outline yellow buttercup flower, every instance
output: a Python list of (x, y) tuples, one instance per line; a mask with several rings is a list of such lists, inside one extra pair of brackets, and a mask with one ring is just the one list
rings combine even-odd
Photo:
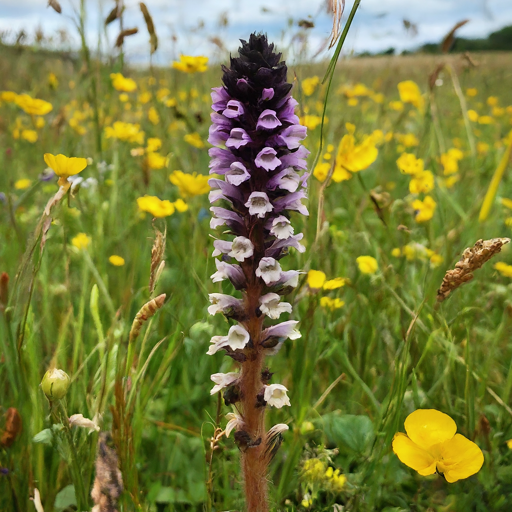
[(185, 173), (180, 170), (175, 170), (169, 177), (170, 182), (178, 187), (179, 192), (182, 197), (185, 198), (191, 197), (208, 193), (210, 189), (208, 182), (210, 178), (204, 175), (199, 175), (196, 173), (191, 174)]
[(48, 84), (50, 88), (55, 89), (58, 87), (58, 83), (59, 83), (56, 75), (52, 72), (50, 72), (48, 76)]
[[(329, 162), (319, 162), (315, 167), (314, 172), (313, 170), (313, 175), (321, 182), (325, 181), (329, 172), (331, 165)], [(347, 172), (348, 178), (346, 179), (350, 179), (351, 177), (350, 173)]]
[(196, 57), (192, 56), (180, 55), (180, 61), (176, 62), (173, 62), (172, 66), (173, 68), (183, 72), (188, 73), (205, 72), (208, 68), (207, 64), (208, 60), (208, 57), (200, 56)]
[(173, 204), (178, 212), (182, 213), (188, 210), (189, 207), (188, 206), (181, 198), (178, 198)]
[(412, 206), (415, 211), (415, 218), (416, 222), (420, 223), (425, 222), (432, 219), (436, 207), (436, 203), (431, 196), (426, 196), (423, 201), (418, 199), (412, 202)]
[(389, 108), (396, 111), (402, 111), (404, 108), (404, 106), (403, 102), (399, 101), (392, 101), (390, 102), (389, 103)]
[(378, 150), (375, 144), (375, 139), (371, 136), (365, 136), (359, 144), (356, 144), (354, 134), (355, 126), (347, 123), (348, 134), (344, 135), (338, 148), (334, 172), (332, 177), (333, 181), (338, 182), (349, 179), (347, 171), (353, 173), (358, 172), (367, 168), (375, 161), (378, 155)]
[(111, 73), (110, 77), (112, 81), (112, 85), (117, 91), (126, 92), (134, 92), (137, 88), (137, 84), (133, 79), (124, 77), (121, 73)]
[(483, 115), (485, 116), (479, 116), (478, 119), (478, 123), (484, 125), (492, 124), (494, 121), (492, 117), (488, 115)]
[(423, 159), (416, 158), (414, 154), (410, 153), (402, 153), (396, 162), (399, 169), (403, 174), (415, 175), (424, 171), (424, 163)]
[(498, 105), (499, 101), (499, 99), (495, 96), (491, 96), (487, 98), (487, 105), (491, 106), (493, 107)]
[[(301, 117), (300, 118), (300, 124), (304, 126), (309, 130), (313, 130), (318, 126), (320, 125), (322, 120), (321, 116), (307, 114)], [(326, 121), (325, 119), (324, 122)]]
[(302, 90), (305, 96), (311, 96), (315, 91), (317, 87), (320, 82), (320, 78), (317, 76), (312, 76), (314, 77), (307, 78), (301, 81)]
[(21, 138), (31, 143), (35, 143), (38, 139), (38, 134), (35, 130), (25, 129), (21, 131)]
[(161, 200), (155, 196), (146, 196), (137, 198), (137, 205), (141, 211), (150, 213), (153, 217), (162, 218), (172, 215), (175, 211), (175, 207), (170, 201), (166, 200)]
[(184, 137), (184, 141), (193, 146), (199, 149), (204, 148), (204, 143), (200, 136), (197, 132), (195, 132), (190, 134), (186, 134)]
[(18, 96), (18, 94), (12, 91), (1, 91), (0, 94), (0, 101), (2, 101), (8, 103), (15, 103)]
[(471, 109), (467, 111), (468, 117), (472, 122), (477, 122), (479, 117), (478, 113), (474, 110)]
[(480, 470), (484, 462), (484, 457), (480, 448), (474, 443), (460, 434), (456, 434), (457, 426), (451, 417), (439, 411), (432, 409), (419, 409), (409, 415), (406, 419), (404, 424), (407, 435), (400, 433), (395, 434), (392, 445), (394, 452), (403, 463), (415, 470), (422, 476), (432, 475), (437, 472), (443, 475), (447, 482), (451, 483), (467, 478)]
[(434, 189), (434, 176), (432, 172), (427, 170), (417, 174), (412, 178), (409, 184), (409, 189), (412, 194), (427, 193)]
[(60, 186), (64, 185), (67, 181), (68, 177), (78, 174), (84, 170), (87, 166), (87, 159), (85, 158), (68, 157), (62, 154), (55, 155), (48, 153), (44, 153), (44, 162), (52, 169), (59, 178), (58, 182)]
[(46, 101), (39, 99), (33, 98), (27, 94), (18, 95), (15, 99), (15, 103), (23, 110), (30, 115), (41, 116), (46, 114), (50, 112), (53, 108), (52, 104)]
[(511, 277), (512, 279), (512, 266), (507, 264), (503, 262), (497, 262), (494, 266), (495, 269), (502, 275), (506, 277)]
[(470, 88), (466, 89), (466, 94), (468, 97), (472, 97), (476, 96), (478, 92), (476, 88)]
[(323, 285), (323, 289), (326, 290), (333, 290), (345, 286), (347, 280), (346, 279), (341, 277), (337, 277), (337, 278), (330, 280), (326, 281)]
[(400, 248), (394, 248), (393, 250), (392, 248), (391, 255), (394, 257), (400, 257), (402, 252)]
[(378, 263), (376, 259), (370, 256), (359, 256), (356, 260), (358, 266), (360, 271), (365, 274), (374, 274), (378, 269)]
[(316, 270), (310, 270), (307, 275), (307, 283), (310, 289), (318, 290), (322, 288), (326, 280), (326, 276), (324, 272)]
[(406, 147), (411, 147), (418, 146), (419, 144), (419, 140), (415, 135), (411, 133), (403, 134), (398, 134), (398, 132), (395, 136), (396, 140), (402, 145)]
[(119, 140), (124, 141), (140, 144), (143, 144), (144, 140), (144, 132), (140, 130), (140, 125), (118, 121), (115, 121), (112, 126), (105, 127), (105, 133), (107, 138), (115, 138)]
[(78, 233), (73, 239), (72, 237), (71, 243), (76, 249), (81, 250), (85, 250), (89, 246), (91, 242), (91, 238), (87, 235), (84, 233)]
[(320, 299), (320, 306), (324, 308), (329, 309), (333, 311), (342, 307), (346, 304), (345, 303), (344, 301), (338, 298), (333, 299), (325, 296)]
[(451, 148), (448, 152), (441, 155), (440, 157), (440, 161), (443, 166), (443, 175), (449, 175), (457, 173), (459, 169), (458, 167), (458, 163), (463, 157), (463, 152), (456, 148)]
[(150, 122), (154, 125), (155, 125), (159, 124), (160, 120), (160, 117), (157, 111), (154, 107), (150, 107), (149, 111), (148, 112), (148, 118)]
[(420, 110), (423, 108), (424, 102), (421, 92), (418, 86), (415, 82), (411, 80), (407, 80), (399, 83), (397, 87), (400, 95), (400, 100), (404, 103), (409, 103), (411, 104)]
[(167, 157), (155, 152), (151, 152), (147, 154), (146, 161), (148, 168), (154, 170), (161, 169), (167, 166), (168, 161)]
[(149, 138), (148, 137), (146, 150), (149, 152), (153, 152), (157, 151), (161, 148), (162, 144), (162, 143), (161, 139), (157, 138)]
[(24, 190), (30, 187), (31, 183), (32, 183), (30, 179), (28, 179), (24, 178), (26, 179), (21, 179), (16, 181), (14, 184), (14, 188), (17, 190)]
[(118, 255), (112, 255), (109, 257), (109, 261), (112, 265), (117, 266), (123, 266), (125, 263), (125, 259)]

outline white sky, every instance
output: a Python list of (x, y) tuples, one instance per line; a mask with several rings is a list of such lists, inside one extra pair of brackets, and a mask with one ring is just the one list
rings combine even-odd
[[(158, 63), (166, 64), (181, 53), (195, 55), (215, 55), (215, 46), (207, 40), (213, 36), (218, 36), (229, 50), (236, 50), (239, 38), (247, 38), (251, 31), (264, 31), (282, 49), (286, 49), (297, 30), (297, 21), (312, 16), (316, 27), (309, 31), (311, 53), (315, 53), (329, 34), (332, 22), (323, 8), (326, 0), (147, 0), (146, 3), (153, 17), (159, 39), (159, 49), (155, 57)], [(512, 0), (363, 0), (345, 46), (345, 51), (376, 51), (394, 47), (398, 50), (415, 47), (426, 42), (438, 42), (458, 21), (469, 18), (470, 22), (457, 33), (461, 36), (470, 37), (484, 36), (512, 22)], [(48, 34), (64, 28), (78, 41), (73, 23), (73, 5), (78, 6), (78, 0), (60, 0), (64, 12), (61, 16), (46, 6), (47, 0), (0, 0), (0, 31), (6, 32), (11, 39), (22, 28), (31, 36), (39, 26)], [(126, 39), (127, 57), (135, 62), (145, 62), (149, 47), (147, 31), (136, 0), (126, 0), (125, 28), (139, 27), (139, 34)], [(87, 18), (87, 36), (92, 46), (96, 48), (99, 30), (103, 30), (103, 20), (115, 4), (112, 0), (86, 0)], [(403, 18), (417, 24), (418, 34), (414, 37), (403, 29)], [(119, 25), (115, 22), (108, 27), (109, 44), (112, 45), (119, 31)], [(228, 27), (219, 28), (219, 20), (222, 14), (227, 14)], [(353, 1), (347, 0), (345, 15), (350, 11)]]

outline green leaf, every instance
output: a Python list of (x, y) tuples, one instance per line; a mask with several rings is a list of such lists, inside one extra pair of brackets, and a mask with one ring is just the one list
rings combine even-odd
[(343, 445), (358, 453), (363, 453), (372, 441), (374, 436), (374, 430), (372, 421), (369, 417), (361, 415), (342, 415), (338, 412), (333, 412), (323, 416), (324, 431), (330, 442), (338, 446)]
[(33, 442), (51, 445), (53, 440), (53, 436), (52, 429), (44, 429), (33, 437)]
[(72, 485), (68, 485), (61, 490), (56, 496), (54, 506), (56, 511), (59, 512), (66, 509), (71, 506), (76, 506), (77, 505), (74, 486)]

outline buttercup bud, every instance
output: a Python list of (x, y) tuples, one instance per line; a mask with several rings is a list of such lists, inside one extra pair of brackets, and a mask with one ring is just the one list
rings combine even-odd
[(41, 387), (48, 400), (53, 401), (62, 399), (66, 394), (71, 383), (70, 377), (62, 370), (58, 369), (50, 369), (45, 374), (41, 383)]

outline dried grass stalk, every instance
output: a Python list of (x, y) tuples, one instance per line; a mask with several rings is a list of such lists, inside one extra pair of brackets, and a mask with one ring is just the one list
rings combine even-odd
[(113, 443), (110, 433), (106, 432), (102, 432), (99, 437), (97, 457), (95, 463), (96, 475), (91, 495), (95, 505), (91, 512), (118, 512), (118, 500), (123, 491), (123, 484), (122, 475), (118, 463), (118, 456)]
[(133, 29), (128, 29), (124, 30), (118, 35), (115, 46), (119, 49), (124, 43), (124, 38), (138, 33), (138, 28), (131, 28)]
[(345, 0), (327, 0), (327, 8), (328, 12), (332, 14), (333, 18), (333, 26), (331, 31), (330, 38), (329, 49), (333, 47), (336, 43), (340, 35), (340, 29), (341, 25), (342, 15), (344, 11), (345, 4)]
[(140, 1), (139, 5), (145, 21), (150, 36), (151, 54), (152, 54), (157, 50), (158, 46), (158, 39), (152, 18), (148, 10), (146, 5)]
[(449, 295), (454, 290), (473, 279), (473, 272), (481, 267), (496, 254), (501, 251), (502, 246), (510, 242), (510, 238), (497, 238), (488, 240), (478, 240), (473, 247), (465, 249), (459, 262), (455, 265), (455, 269), (447, 271), (440, 288), (437, 293), (437, 302), (443, 302)]
[(158, 311), (163, 305), (165, 301), (166, 294), (162, 294), (143, 305), (135, 317), (130, 332), (129, 339), (130, 343), (134, 341), (137, 338), (144, 323)]
[(166, 239), (166, 231), (163, 233), (155, 227), (155, 238), (151, 252), (151, 263), (150, 270), (149, 291), (151, 296), (154, 291), (156, 285), (158, 281), (158, 278), (161, 273), (160, 269), (162, 265), (165, 251)]

